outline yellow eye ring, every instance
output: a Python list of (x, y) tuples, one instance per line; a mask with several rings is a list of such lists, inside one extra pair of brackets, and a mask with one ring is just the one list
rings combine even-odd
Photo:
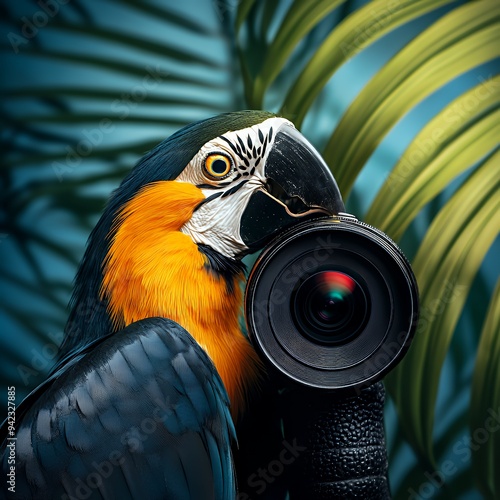
[(231, 160), (226, 156), (222, 154), (218, 153), (214, 153), (207, 156), (205, 160), (204, 167), (205, 171), (209, 178), (216, 180), (219, 180), (225, 178), (231, 172), (232, 164)]

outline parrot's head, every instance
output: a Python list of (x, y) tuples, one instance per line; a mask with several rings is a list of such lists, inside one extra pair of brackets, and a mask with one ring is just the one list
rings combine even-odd
[[(237, 361), (239, 349), (227, 339), (239, 337), (238, 342), (248, 343), (241, 334), (238, 319), (241, 309), (242, 256), (261, 248), (275, 234), (284, 228), (307, 218), (338, 213), (344, 208), (336, 182), (320, 155), (288, 120), (262, 111), (244, 111), (220, 115), (185, 127), (161, 143), (143, 157), (114, 193), (101, 219), (92, 234), (77, 278), (72, 312), (68, 324), (63, 353), (76, 350), (80, 345), (145, 317), (162, 316), (175, 320), (187, 329), (212, 357), (226, 385), (231, 370), (229, 357), (222, 363), (217, 361), (224, 349)], [(254, 356), (244, 352), (248, 348), (241, 345), (241, 357)]]
[[(199, 189), (203, 198), (180, 231), (190, 235), (196, 243), (210, 248), (224, 256), (238, 259), (248, 253), (259, 249), (278, 231), (308, 217), (337, 213), (344, 208), (335, 180), (321, 157), (311, 145), (294, 127), (288, 120), (260, 112), (226, 114), (227, 119), (234, 120), (233, 126), (201, 145), (187, 165), (175, 179), (179, 182), (191, 183)], [(209, 120), (202, 123), (211, 128)]]

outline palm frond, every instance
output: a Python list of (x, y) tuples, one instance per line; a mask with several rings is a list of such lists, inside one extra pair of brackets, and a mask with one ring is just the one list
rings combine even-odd
[[(472, 393), (470, 423), (472, 437), (481, 444), (472, 458), (472, 467), (479, 489), (486, 498), (498, 498), (500, 491), (500, 482), (497, 472), (500, 466), (500, 442), (497, 431), (500, 413), (500, 282), (499, 280), (490, 303), (489, 311), (485, 320), (477, 355), (472, 385)], [(483, 442), (486, 435), (486, 442)]]
[(500, 34), (498, 28), (500, 17), (500, 6), (495, 0), (485, 0), (464, 5), (452, 11), (424, 31), (390, 60), (362, 90), (342, 118), (328, 142), (323, 153), (326, 161), (332, 168), (342, 193), (348, 195), (357, 176), (386, 133), (415, 105), (446, 83), (472, 68), (500, 56)]
[(356, 11), (336, 27), (318, 48), (288, 92), (281, 109), (285, 113), (293, 118), (296, 125), (300, 126), (305, 116), (315, 99), (323, 89), (336, 70), (343, 64), (366, 47), (370, 46), (386, 34), (430, 11), (452, 2), (452, 0), (432, 0), (416, 2), (412, 0), (407, 0), (395, 3), (390, 0), (378, 0), (370, 3)]
[(390, 234), (395, 240), (399, 240), (411, 222), (425, 205), (440, 192), (457, 176), (480, 160), (497, 145), (500, 132), (500, 76), (495, 76), (488, 82), (482, 82), (461, 95), (447, 106), (423, 128), (402, 156), (379, 191), (366, 216), (367, 222)]
[(441, 371), (453, 332), (459, 318), (471, 284), (483, 259), (500, 230), (500, 222), (495, 216), (500, 208), (498, 168), (500, 152), (496, 152), (487, 158), (472, 174), (437, 215), (426, 234), (413, 263), (413, 267), (421, 290), (421, 317), (413, 345), (406, 357), (388, 378), (390, 391), (395, 399), (401, 419), (401, 424), (406, 430), (407, 436), (424, 459), (428, 461), (428, 465), (435, 466), (433, 438), (435, 404)]

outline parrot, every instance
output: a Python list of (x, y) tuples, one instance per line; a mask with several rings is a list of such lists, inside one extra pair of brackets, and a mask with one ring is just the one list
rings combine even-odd
[(262, 249), (280, 231), (308, 218), (331, 216), (344, 210), (338, 187), (324, 159), (288, 119), (266, 111), (249, 110), (224, 113), (188, 125), (172, 134), (143, 156), (115, 190), (91, 234), (76, 275), (70, 310), (57, 362), (46, 380), (18, 405), (14, 430), (4, 422), (1, 429), (3, 477), (15, 468), (15, 484), (8, 498), (65, 499), (217, 499), (251, 498), (244, 492), (260, 465), (280, 454), (279, 419), (275, 413), (272, 379), (244, 333), (241, 320), (246, 267), (243, 258)]

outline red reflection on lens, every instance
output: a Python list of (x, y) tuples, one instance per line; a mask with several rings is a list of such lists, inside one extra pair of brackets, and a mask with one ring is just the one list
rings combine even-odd
[(352, 293), (356, 286), (356, 282), (349, 276), (343, 273), (336, 271), (325, 271), (317, 276), (317, 280), (330, 289), (342, 289), (347, 292)]

